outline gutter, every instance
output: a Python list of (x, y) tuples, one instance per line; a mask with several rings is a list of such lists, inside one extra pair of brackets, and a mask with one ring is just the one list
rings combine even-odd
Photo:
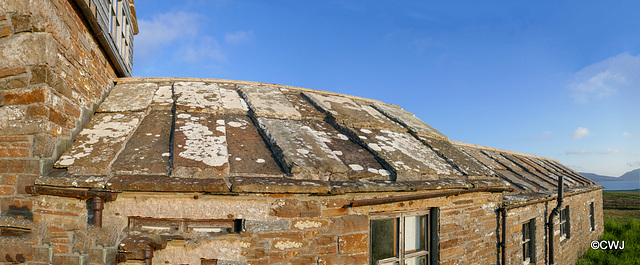
[(42, 186), (26, 186), (25, 189), (26, 192), (35, 196), (42, 195), (46, 195), (62, 197), (67, 197), (85, 200), (91, 200), (90, 205), (92, 206), (87, 211), (93, 211), (93, 219), (91, 223), (95, 226), (101, 228), (102, 226), (102, 211), (104, 208), (104, 202), (109, 201), (115, 201), (117, 197), (117, 193), (105, 191), (100, 191), (77, 189), (61, 188)]
[(447, 196), (478, 192), (498, 192), (513, 191), (514, 189), (510, 187), (481, 187), (483, 188), (478, 188), (462, 189), (434, 192), (417, 194), (394, 196), (379, 198), (357, 200), (353, 200), (350, 204), (344, 206), (343, 208), (376, 205), (398, 202), (414, 200), (431, 198)]

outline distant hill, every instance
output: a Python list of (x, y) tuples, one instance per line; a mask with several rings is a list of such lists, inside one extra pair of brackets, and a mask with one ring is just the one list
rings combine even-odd
[(640, 180), (640, 168), (628, 172), (618, 177), (613, 177), (600, 175), (592, 173), (579, 172), (579, 175), (580, 174), (596, 182), (609, 181), (636, 181)]
[(616, 181), (621, 180), (617, 177), (613, 177), (600, 175), (593, 173), (577, 172), (580, 174), (588, 178), (593, 181), (597, 182), (597, 183), (605, 181)]
[(619, 177), (620, 180), (634, 181), (640, 180), (640, 168), (628, 172)]

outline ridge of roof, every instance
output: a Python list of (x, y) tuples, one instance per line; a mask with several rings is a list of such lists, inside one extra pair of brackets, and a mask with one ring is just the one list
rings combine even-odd
[(263, 82), (238, 80), (211, 78), (174, 77), (122, 77), (114, 79), (114, 83), (129, 83), (152, 82), (156, 83), (159, 82), (197, 82), (220, 83), (263, 86), (274, 86), (280, 88), (290, 89), (327, 95), (339, 96), (363, 101), (371, 103), (381, 103), (394, 106), (400, 108), (399, 106), (385, 103), (379, 100), (367, 98), (351, 95), (328, 91), (285, 85)]

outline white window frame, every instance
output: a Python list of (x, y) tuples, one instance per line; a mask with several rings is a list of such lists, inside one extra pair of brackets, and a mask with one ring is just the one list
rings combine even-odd
[(590, 231), (595, 231), (596, 224), (595, 223), (595, 204), (593, 201), (589, 203), (589, 217), (590, 227)]
[(560, 235), (561, 240), (568, 238), (570, 238), (571, 234), (570, 227), (571, 229), (570, 222), (570, 209), (568, 205), (561, 210), (560, 211), (559, 221)]
[[(371, 260), (373, 253), (371, 253), (373, 245), (371, 233), (371, 221), (385, 219), (398, 218), (398, 230), (395, 241), (397, 248), (397, 253), (396, 257), (379, 260), (377, 264), (387, 264), (390, 262), (396, 262), (401, 265), (403, 265), (406, 259), (427, 255), (427, 264), (430, 264), (430, 248), (433, 243), (431, 240), (431, 222), (430, 209), (425, 210), (405, 211), (400, 212), (378, 213), (371, 213), (369, 217), (369, 222), (370, 226), (369, 233), (370, 242), (369, 251), (370, 256), (369, 263)], [(405, 217), (422, 216), (426, 216), (425, 236), (426, 242), (427, 240), (426, 250), (422, 250), (409, 253), (405, 253), (405, 233), (404, 229), (405, 221)], [(376, 263), (371, 265), (377, 265)]]
[[(527, 264), (532, 263), (536, 263), (536, 239), (535, 241), (536, 233), (536, 229), (535, 224), (536, 226), (535, 218), (534, 218), (522, 224), (523, 228), (522, 229), (523, 239), (522, 243), (523, 247), (523, 261)], [(525, 245), (527, 244), (529, 245), (528, 254)], [(528, 235), (528, 238), (525, 233), (525, 231)]]

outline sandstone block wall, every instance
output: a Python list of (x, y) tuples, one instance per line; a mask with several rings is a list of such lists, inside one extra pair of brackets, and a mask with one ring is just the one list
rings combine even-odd
[[(570, 237), (561, 240), (560, 236), (559, 217), (556, 216), (554, 224), (554, 244), (555, 250), (554, 255), (556, 264), (574, 264), (577, 260), (589, 247), (590, 242), (599, 238), (604, 231), (602, 205), (602, 190), (596, 190), (571, 196), (565, 196), (563, 204), (563, 208), (569, 205), (570, 209)], [(548, 254), (547, 227), (545, 225), (552, 210), (557, 204), (556, 200), (540, 203), (508, 210), (507, 221), (507, 264), (523, 264), (522, 225), (533, 218), (536, 218), (536, 229), (535, 233), (536, 243), (536, 264), (546, 264)], [(594, 201), (595, 219), (596, 223), (594, 232), (590, 230), (589, 204)], [(541, 219), (544, 215), (545, 219)]]
[[(337, 196), (333, 197), (293, 195), (250, 195), (232, 196), (193, 194), (165, 194), (121, 193), (116, 201), (105, 203), (103, 228), (97, 228), (87, 224), (89, 218), (84, 200), (40, 196), (34, 206), (34, 217), (42, 226), (34, 238), (38, 251), (34, 258), (34, 262), (48, 262), (50, 253), (55, 261), (74, 262), (82, 260), (88, 264), (96, 264), (115, 259), (118, 244), (126, 237), (140, 233), (128, 230), (128, 221), (131, 216), (161, 218), (196, 219), (244, 219), (244, 232), (214, 235), (192, 233), (182, 234), (186, 239), (168, 241), (165, 248), (154, 252), (153, 264), (201, 264), (201, 260), (217, 260), (221, 264), (368, 264), (370, 243), (369, 216), (376, 213), (426, 209), (433, 207), (440, 207), (440, 264), (495, 264), (497, 259), (497, 219), (494, 211), (500, 206), (501, 194), (479, 193), (353, 208), (343, 207), (355, 199), (371, 198), (366, 194)], [(137, 264), (138, 261), (129, 261), (125, 264)]]
[[(87, 27), (76, 7), (68, 0), (1, 0), (0, 5), (0, 225), (38, 228), (33, 221), (34, 198), (24, 193), (24, 186), (32, 184), (39, 175), (52, 169), (52, 164), (63, 151), (93, 113), (96, 105), (112, 87), (112, 81), (116, 76), (113, 69)], [(16, 247), (17, 243), (0, 240), (0, 257), (4, 257), (15, 248), (28, 253), (24, 247)]]

